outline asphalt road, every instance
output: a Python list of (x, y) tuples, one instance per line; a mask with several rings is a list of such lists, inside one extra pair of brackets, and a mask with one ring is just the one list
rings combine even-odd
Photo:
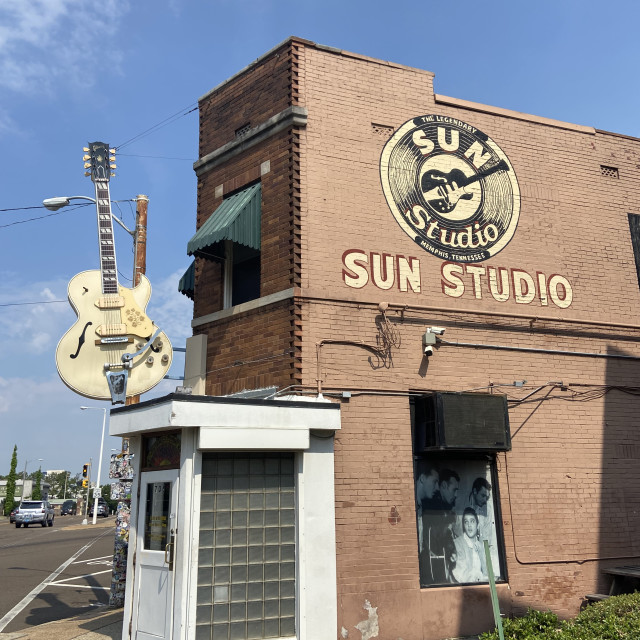
[[(114, 517), (99, 518), (97, 525), (82, 525), (82, 516), (56, 516), (53, 527), (32, 526), (18, 529), (3, 518), (0, 522), (0, 632), (10, 632), (83, 613), (88, 609), (108, 605), (115, 531)], [(56, 574), (66, 562), (70, 563)]]

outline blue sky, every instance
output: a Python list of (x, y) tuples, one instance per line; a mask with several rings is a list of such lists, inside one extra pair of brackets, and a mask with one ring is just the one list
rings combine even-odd
[[(82, 147), (95, 139), (122, 146), (116, 177), (111, 180), (111, 198), (125, 201), (142, 192), (150, 197), (147, 272), (154, 288), (148, 314), (169, 336), (175, 346), (183, 346), (190, 332), (191, 302), (177, 292), (177, 281), (189, 264), (185, 245), (195, 230), (196, 179), (191, 165), (197, 158), (198, 112), (177, 117), (195, 106), (199, 97), (292, 34), (356, 53), (433, 71), (437, 93), (637, 136), (640, 92), (637, 81), (640, 43), (636, 32), (640, 6), (629, 0), (608, 4), (593, 1), (469, 2), (326, 0), (317, 3), (306, 0), (104, 0), (98, 4), (79, 0), (1, 0), (0, 19), (0, 209), (37, 207), (45, 197), (93, 194), (93, 185), (83, 174)], [(98, 267), (95, 212), (90, 206), (31, 221), (50, 212), (40, 209), (0, 212), (0, 472), (6, 474), (13, 445), (18, 444), (20, 470), (25, 460), (44, 459), (42, 468), (80, 470), (83, 463), (98, 453), (102, 412), (80, 412), (80, 405), (107, 406), (72, 394), (57, 377), (54, 355), (57, 341), (76, 319), (66, 301), (66, 284), (77, 272)], [(132, 267), (131, 240), (116, 226), (119, 270), (128, 277)], [(124, 201), (119, 208), (125, 223), (132, 227), (134, 204)], [(166, 394), (179, 383), (164, 381), (152, 394)], [(127, 145), (122, 144), (169, 118), (165, 125)], [(177, 355), (172, 375), (180, 375), (183, 359)], [(105, 456), (120, 442), (107, 438)], [(40, 300), (50, 304), (17, 305)]]

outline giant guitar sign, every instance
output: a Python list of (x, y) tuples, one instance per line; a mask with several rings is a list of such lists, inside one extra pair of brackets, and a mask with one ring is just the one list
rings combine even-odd
[(152, 291), (149, 281), (143, 274), (139, 284), (131, 289), (121, 286), (118, 281), (109, 187), (111, 169), (108, 144), (100, 142), (89, 143), (88, 171), (94, 184), (98, 223), (100, 270), (85, 271), (76, 275), (68, 284), (68, 299), (79, 319), (63, 336), (56, 349), (56, 363), (60, 377), (67, 386), (80, 395), (101, 400), (111, 400), (113, 404), (124, 403), (127, 396), (137, 395), (149, 390), (161, 381), (169, 369), (172, 359), (172, 348), (168, 338), (146, 315), (146, 307)]

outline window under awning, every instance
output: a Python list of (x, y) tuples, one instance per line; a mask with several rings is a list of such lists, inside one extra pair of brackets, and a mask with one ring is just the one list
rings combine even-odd
[(180, 279), (178, 287), (178, 291), (193, 300), (194, 298), (195, 274), (195, 260), (193, 260), (188, 268)]
[(188, 242), (187, 251), (188, 255), (193, 255), (197, 252), (224, 240), (229, 240), (253, 249), (259, 251), (261, 242), (261, 185), (257, 183), (224, 199), (222, 203)]

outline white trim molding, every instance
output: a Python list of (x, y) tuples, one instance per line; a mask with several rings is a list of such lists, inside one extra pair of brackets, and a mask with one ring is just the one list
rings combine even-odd
[[(274, 400), (171, 394), (162, 398), (111, 410), (110, 434), (134, 438), (137, 454), (141, 445), (138, 436), (165, 430), (180, 430), (182, 434), (182, 451), (180, 472), (176, 559), (176, 576), (173, 607), (178, 609), (174, 622), (174, 639), (194, 640), (195, 631), (202, 455), (205, 451), (291, 451), (295, 454), (296, 502), (296, 640), (324, 640), (337, 637), (337, 598), (334, 475), (334, 433), (341, 428), (340, 406), (324, 399), (282, 399)], [(122, 637), (129, 638), (129, 625), (134, 597), (145, 597), (128, 589)], [(135, 565), (130, 554), (127, 585), (134, 583)], [(131, 519), (131, 540), (135, 549), (137, 520)], [(134, 461), (137, 488), (140, 474), (140, 455)], [(132, 502), (132, 513), (137, 513), (135, 493)], [(131, 637), (136, 637), (136, 629), (131, 629)]]

